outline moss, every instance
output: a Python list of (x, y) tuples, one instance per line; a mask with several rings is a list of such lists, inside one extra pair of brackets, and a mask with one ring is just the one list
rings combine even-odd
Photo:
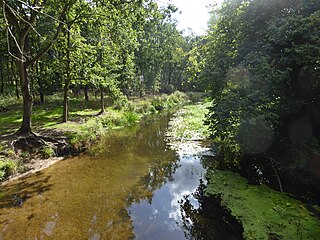
[(229, 210), (233, 216), (237, 218), (243, 225), (244, 229), (244, 239), (304, 239), (316, 239), (320, 234), (320, 221), (310, 214), (310, 213), (303, 204), (286, 194), (275, 191), (264, 185), (254, 186), (256, 185), (249, 185), (246, 179), (237, 174), (230, 172), (216, 170), (208, 173), (209, 183), (205, 193), (221, 197), (221, 204)]

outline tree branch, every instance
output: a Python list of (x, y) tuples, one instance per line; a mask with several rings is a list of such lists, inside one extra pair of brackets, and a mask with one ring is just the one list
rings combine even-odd
[(64, 7), (60, 15), (59, 20), (59, 24), (53, 37), (47, 45), (34, 57), (26, 62), (27, 67), (28, 67), (43, 57), (46, 53), (53, 45), (57, 40), (60, 33), (62, 29), (65, 24), (62, 20), (65, 19), (66, 14), (70, 9), (76, 2), (78, 0), (70, 0)]
[(1, 0), (1, 5), (3, 9), (4, 13), (4, 17), (6, 17), (7, 21), (13, 25), (17, 27), (19, 26), (19, 23), (15, 15), (12, 11), (8, 6), (8, 5), (5, 0)]

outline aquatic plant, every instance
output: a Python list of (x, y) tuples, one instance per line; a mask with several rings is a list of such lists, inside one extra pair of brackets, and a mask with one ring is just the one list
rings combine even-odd
[(208, 128), (204, 123), (205, 117), (208, 112), (207, 107), (211, 104), (207, 102), (205, 103), (190, 105), (186, 106), (177, 112), (175, 118), (168, 124), (170, 125), (169, 130), (169, 135), (173, 137), (178, 141), (188, 140), (203, 139), (207, 138), (209, 134)]
[(278, 192), (271, 189), (265, 185), (252, 185), (248, 184), (247, 180), (238, 174), (227, 171), (214, 170), (207, 174), (209, 182), (206, 193), (221, 198), (221, 205), (229, 210), (233, 216), (237, 218), (244, 228), (244, 239), (259, 239), (263, 240), (274, 239), (299, 239), (303, 240), (308, 239), (317, 239), (320, 235), (320, 221), (316, 217), (312, 216), (308, 209), (299, 201), (284, 193)]

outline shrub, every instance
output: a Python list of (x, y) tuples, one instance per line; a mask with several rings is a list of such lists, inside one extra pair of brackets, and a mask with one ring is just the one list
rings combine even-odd
[(144, 114), (151, 113), (155, 113), (156, 111), (155, 107), (151, 104), (151, 102), (144, 100), (142, 100), (136, 108), (135, 112), (136, 111), (138, 113)]
[(114, 109), (119, 110), (120, 110), (127, 107), (128, 105), (128, 98), (124, 95), (120, 95), (114, 102), (113, 107)]
[(175, 92), (167, 97), (167, 105), (170, 107), (175, 106), (182, 103), (187, 101), (187, 96), (186, 94), (179, 91), (175, 91)]
[(135, 124), (139, 119), (139, 115), (137, 113), (133, 112), (129, 111), (131, 112), (128, 112), (124, 113), (124, 116), (126, 121), (126, 125), (129, 126)]
[(154, 108), (159, 111), (163, 110), (166, 106), (167, 95), (165, 94), (160, 95), (162, 96), (156, 96), (152, 99), (151, 103)]

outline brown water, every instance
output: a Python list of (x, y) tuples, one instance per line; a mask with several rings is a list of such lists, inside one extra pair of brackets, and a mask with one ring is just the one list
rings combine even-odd
[(169, 148), (165, 138), (170, 115), (165, 115), (156, 119), (147, 120), (139, 126), (129, 129), (115, 131), (102, 139), (92, 150), (83, 155), (60, 162), (45, 170), (10, 183), (2, 187), (0, 201), (0, 239), (16, 240), (33, 239), (88, 239), (93, 240), (108, 239), (167, 239), (241, 239), (241, 229), (237, 226), (231, 224), (223, 210), (219, 208), (219, 204), (203, 196), (204, 170), (203, 163), (205, 154), (198, 143), (175, 152)]

